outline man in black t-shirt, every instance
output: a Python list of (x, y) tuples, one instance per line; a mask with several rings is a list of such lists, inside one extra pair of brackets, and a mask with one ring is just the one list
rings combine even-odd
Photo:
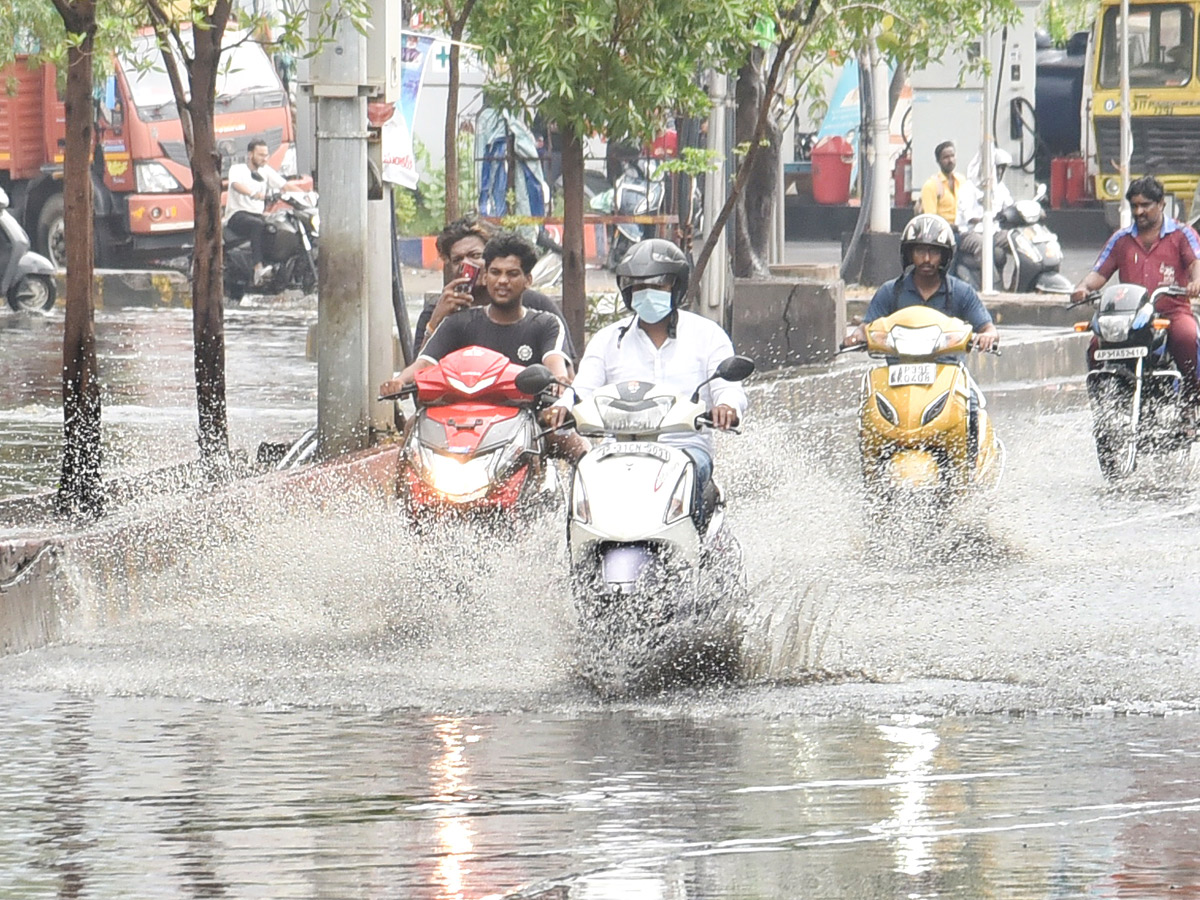
[(449, 353), (467, 346), (483, 346), (504, 354), (519, 366), (542, 362), (558, 379), (568, 380), (566, 341), (566, 329), (561, 319), (549, 313), (527, 309), (521, 302), (537, 255), (531, 244), (514, 234), (503, 234), (491, 239), (484, 248), (482, 280), (490, 298), (490, 303), (445, 317), (425, 343), (418, 358), (394, 378), (381, 386), (380, 393), (386, 396), (396, 393), (414, 380), (416, 373), (432, 365)]
[[(461, 311), (486, 305), (490, 300), (484, 278), (480, 277), (472, 288), (467, 287), (470, 279), (461, 274), (464, 262), (482, 266), (484, 246), (491, 235), (485, 226), (475, 217), (463, 217), (445, 226), (437, 239), (438, 254), (453, 274), (436, 300), (427, 302), (416, 323), (413, 354), (414, 358), (420, 354), (425, 342), (445, 319)], [(550, 312), (562, 321), (563, 316), (557, 303), (543, 293), (526, 288), (522, 295), (522, 304), (528, 309)], [(569, 360), (575, 360), (575, 349), (567, 330), (565, 348)]]

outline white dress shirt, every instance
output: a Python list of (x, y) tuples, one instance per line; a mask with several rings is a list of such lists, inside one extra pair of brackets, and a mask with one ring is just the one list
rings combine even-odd
[[(735, 354), (731, 340), (717, 324), (699, 315), (679, 310), (675, 338), (668, 338), (659, 348), (638, 325), (635, 317), (629, 317), (600, 329), (589, 341), (571, 386), (580, 399), (588, 399), (599, 387), (617, 382), (634, 381), (652, 382), (671, 391), (690, 396), (697, 386), (714, 372), (719, 363)], [(709, 408), (722, 404), (732, 407), (742, 419), (748, 405), (747, 395), (739, 384), (717, 379), (701, 388), (701, 398)], [(706, 429), (696, 433), (663, 435), (662, 442), (681, 447), (698, 447), (713, 454), (712, 430)], [(559, 402), (569, 406), (569, 393)], [(622, 338), (620, 330), (627, 327)]]

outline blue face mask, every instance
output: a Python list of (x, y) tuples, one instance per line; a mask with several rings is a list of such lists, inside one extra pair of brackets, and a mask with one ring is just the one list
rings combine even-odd
[(672, 310), (671, 292), (667, 290), (646, 288), (633, 292), (631, 300), (632, 309), (642, 321), (651, 324), (659, 322), (668, 316)]

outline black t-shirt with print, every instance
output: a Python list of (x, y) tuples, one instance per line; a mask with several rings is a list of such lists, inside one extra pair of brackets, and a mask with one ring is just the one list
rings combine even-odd
[[(540, 292), (527, 288), (521, 295), (522, 305), (527, 309), (545, 311), (553, 314), (565, 324), (565, 320), (557, 301)], [(420, 355), (426, 339), (425, 330), (441, 295), (436, 295), (429, 298), (417, 320), (414, 341), (414, 355)], [(573, 360), (577, 356), (568, 330), (564, 346), (567, 357)]]
[(525, 308), (523, 319), (513, 324), (499, 324), (492, 321), (487, 314), (487, 307), (474, 307), (459, 313), (446, 317), (422, 348), (420, 356), (435, 361), (456, 350), (473, 345), (485, 347), (505, 355), (512, 361), (521, 365), (543, 362), (548, 355), (556, 353), (566, 360), (565, 331), (561, 320), (552, 314)]

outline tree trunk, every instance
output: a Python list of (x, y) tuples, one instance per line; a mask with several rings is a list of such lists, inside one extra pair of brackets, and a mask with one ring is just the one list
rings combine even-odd
[(569, 123), (562, 123), (562, 167), (564, 210), (563, 233), (563, 284), (562, 293), (563, 311), (574, 345), (581, 353), (585, 343), (585, 329), (587, 305), (584, 245), (584, 144)]
[[(744, 190), (737, 201), (733, 271), (736, 278), (769, 278), (770, 242), (777, 190), (780, 135), (778, 125), (768, 120), (763, 145), (757, 147), (757, 152), (742, 159), (741, 165), (750, 168)], [(736, 88), (735, 143), (741, 145), (755, 141), (760, 108), (767, 100), (762, 70), (763, 52), (756, 48), (749, 61), (739, 72)]]
[(772, 100), (781, 76), (781, 68), (796, 38), (796, 34), (792, 33), (782, 37), (775, 49), (775, 54), (765, 82), (762, 98), (757, 111), (757, 122), (748, 151), (740, 166), (724, 205), (712, 223), (706, 223), (708, 234), (697, 258), (692, 278), (689, 283), (688, 300), (693, 303), (699, 295), (699, 289), (704, 271), (716, 245), (720, 231), (724, 228), (729, 216), (742, 194), (751, 173), (755, 168), (755, 160), (762, 150), (763, 139), (769, 132), (769, 123)]
[(458, 125), (457, 121), (460, 80), (460, 42), (462, 38), (464, 19), (455, 20), (451, 35), (452, 41), (449, 52), (447, 98), (444, 131), (445, 187), (445, 220), (447, 224), (459, 218), (459, 191), (457, 137)]
[(93, 291), (93, 198), (91, 182), (91, 159), (94, 148), (93, 67), (94, 6), (89, 2), (70, 6), (71, 17), (60, 7), (68, 32), (83, 36), (80, 43), (68, 49), (65, 105), (66, 137), (64, 152), (64, 223), (66, 238), (66, 312), (63, 349), (64, 450), (60, 483), (56, 503), (60, 514), (99, 515), (103, 510), (103, 489), (101, 477), (101, 402), (95, 343)]
[(444, 13), (450, 24), (450, 45), (448, 66), (447, 104), (444, 131), (445, 189), (445, 223), (451, 222), (460, 217), (459, 198), (459, 168), (457, 142), (458, 126), (458, 111), (461, 75), (461, 43), (470, 14), (477, 0), (467, 0), (457, 16), (453, 15), (449, 0), (444, 5)]
[(205, 461), (219, 464), (228, 460), (229, 446), (227, 419), (223, 311), (220, 156), (214, 133), (215, 83), (219, 67), (223, 32), (228, 13), (228, 4), (218, 3), (226, 9), (226, 15), (218, 20), (215, 14), (208, 29), (194, 29), (195, 55), (189, 70), (191, 97), (189, 104), (193, 139), (191, 158), (194, 209), (193, 296), (194, 367), (196, 382), (201, 457)]

